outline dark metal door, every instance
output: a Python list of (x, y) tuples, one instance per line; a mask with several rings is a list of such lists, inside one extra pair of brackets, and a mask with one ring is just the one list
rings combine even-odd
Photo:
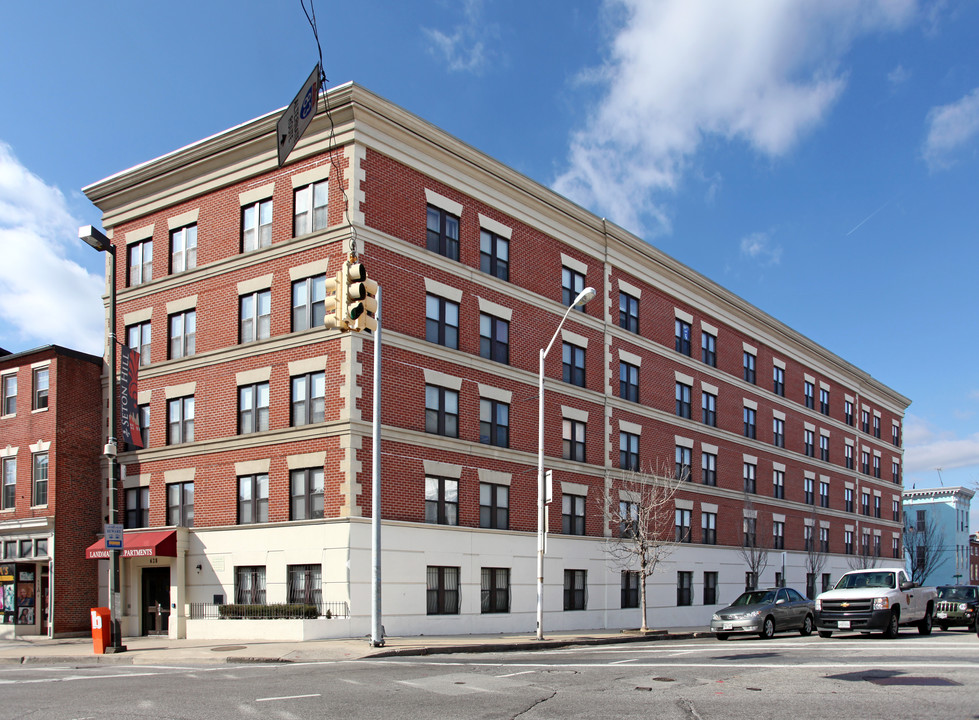
[(170, 571), (169, 567), (155, 568), (148, 567), (142, 569), (141, 615), (142, 616), (141, 635), (168, 635), (168, 622), (170, 611)]

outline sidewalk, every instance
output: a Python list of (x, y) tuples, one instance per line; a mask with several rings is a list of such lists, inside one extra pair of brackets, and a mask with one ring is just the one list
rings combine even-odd
[(601, 630), (548, 633), (544, 641), (538, 641), (533, 634), (386, 637), (384, 647), (372, 648), (366, 638), (317, 640), (300, 642), (195, 640), (177, 640), (156, 636), (123, 638), (127, 651), (123, 653), (95, 655), (91, 638), (52, 639), (28, 636), (0, 642), (0, 665), (21, 664), (128, 664), (132, 665), (309, 662), (344, 661), (394, 656), (484, 652), (527, 651), (575, 645), (609, 644), (683, 639), (711, 635), (703, 628), (675, 628), (668, 630), (653, 630), (645, 634), (635, 631)]

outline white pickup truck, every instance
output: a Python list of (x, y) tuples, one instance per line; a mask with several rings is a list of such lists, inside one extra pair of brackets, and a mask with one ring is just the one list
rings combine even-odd
[(899, 626), (916, 625), (920, 634), (927, 635), (931, 632), (936, 589), (932, 587), (921, 587), (910, 581), (904, 569), (873, 568), (848, 572), (841, 577), (833, 589), (820, 594), (815, 601), (815, 624), (820, 637), (828, 638), (836, 631), (881, 632), (888, 638), (898, 637)]

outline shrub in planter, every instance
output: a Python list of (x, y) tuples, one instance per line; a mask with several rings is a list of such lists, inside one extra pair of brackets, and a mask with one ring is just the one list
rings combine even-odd
[(320, 615), (316, 605), (304, 604), (225, 604), (219, 606), (220, 617), (226, 619), (314, 619)]

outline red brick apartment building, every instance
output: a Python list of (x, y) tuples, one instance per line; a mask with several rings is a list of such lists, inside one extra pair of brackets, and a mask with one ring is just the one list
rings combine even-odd
[[(229, 627), (208, 625), (198, 604), (316, 602), (332, 610), (303, 635), (364, 635), (370, 628), (372, 335), (324, 328), (324, 289), (346, 258), (352, 241), (383, 294), (382, 426), (383, 620), (389, 634), (534, 631), (536, 605), (537, 399), (538, 357), (574, 297), (587, 285), (599, 292), (581, 311), (572, 311), (546, 361), (545, 464), (554, 474), (543, 602), (548, 630), (639, 626), (634, 574), (612, 564), (602, 546), (613, 531), (600, 512), (604, 499), (629, 502), (618, 486), (630, 466), (678, 468), (690, 478), (674, 501), (678, 536), (685, 540), (650, 579), (651, 625), (700, 625), (745, 587), (746, 568), (740, 552), (747, 530), (774, 553), (758, 584), (822, 585), (869, 554), (901, 562), (901, 426), (907, 398), (652, 246), (357, 85), (347, 84), (329, 91), (333, 136), (324, 105), (284, 167), (277, 168), (274, 112), (86, 187), (117, 249), (118, 336), (143, 352), (138, 401), (148, 445), (120, 454), (125, 518), (132, 533), (165, 532), (173, 545), (123, 560), (124, 634), (147, 631), (146, 606), (170, 604), (169, 635), (228, 637)], [(807, 547), (824, 559), (818, 573), (807, 573)]]
[(0, 591), (0, 638), (10, 638), (20, 635), (66, 635), (90, 632), (90, 608), (98, 603), (97, 565), (85, 559), (85, 549), (101, 530), (103, 523), (101, 449), (102, 358), (53, 345), (13, 354), (0, 351)]

